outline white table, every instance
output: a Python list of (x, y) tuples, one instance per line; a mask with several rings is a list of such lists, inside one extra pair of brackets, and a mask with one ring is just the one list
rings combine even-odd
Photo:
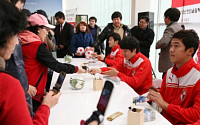
[[(69, 82), (70, 77), (78, 74), (68, 74), (65, 79), (61, 90), (62, 94), (57, 105), (51, 109), (51, 111), (49, 121), (49, 125), (80, 125), (80, 120), (85, 120), (91, 116), (92, 112), (96, 110), (96, 108), (101, 92), (102, 91), (94, 91), (93, 88), (93, 80), (94, 76), (86, 73), (82, 74), (79, 74), (84, 77), (86, 81), (84, 87), (80, 90), (73, 90), (70, 85)], [(120, 85), (118, 85), (114, 84), (114, 87), (113, 92), (106, 111), (104, 121), (103, 123), (106, 125), (127, 125), (127, 117), (128, 107), (132, 105), (132, 98), (138, 96), (138, 94), (124, 82), (120, 82)], [(156, 120), (148, 122), (144, 122), (144, 125), (171, 125), (165, 118), (156, 111)], [(123, 115), (122, 115), (110, 122), (105, 118), (118, 111), (123, 112)], [(89, 61), (85, 59), (73, 59), (72, 63), (78, 66), (83, 63)], [(55, 72), (54, 72), (52, 80), (52, 83), (51, 88), (55, 83), (59, 74)], [(149, 104), (145, 103), (142, 103), (137, 106), (143, 107), (147, 107), (152, 108)], [(63, 59), (59, 59), (59, 61), (63, 62), (64, 60)], [(105, 65), (99, 65), (97, 65), (101, 67)], [(101, 62), (98, 62), (98, 64), (101, 64)], [(104, 81), (106, 80), (105, 78)]]

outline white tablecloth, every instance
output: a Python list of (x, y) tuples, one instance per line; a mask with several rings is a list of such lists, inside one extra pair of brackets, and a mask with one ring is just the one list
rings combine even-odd
[[(92, 112), (96, 110), (96, 108), (101, 92), (102, 91), (94, 91), (93, 88), (93, 80), (94, 76), (87, 73), (83, 73), (85, 74), (79, 74), (84, 77), (86, 81), (84, 87), (80, 90), (73, 90), (70, 85), (69, 82), (70, 77), (74, 75), (80, 75), (78, 74), (67, 74), (65, 79), (61, 90), (62, 94), (57, 105), (51, 109), (50, 117), (49, 121), (49, 125), (80, 125), (80, 120), (85, 120), (91, 116)], [(127, 125), (127, 117), (128, 107), (132, 105), (132, 98), (138, 96), (138, 95), (134, 90), (125, 83), (121, 81), (119, 85), (118, 85), (114, 83), (114, 87), (113, 92), (106, 111), (105, 116), (103, 123), (106, 125)], [(160, 114), (156, 111), (156, 120), (148, 122), (144, 122), (144, 125), (170, 125), (170, 123)], [(110, 115), (118, 111), (123, 113), (123, 115), (122, 115), (110, 122), (106, 118)], [(73, 59), (72, 64), (79, 66), (83, 63), (87, 62), (90, 60), (83, 59), (79, 59), (75, 58), (77, 59)], [(59, 74), (54, 72), (52, 80), (52, 83), (51, 88), (53, 87), (57, 79)], [(141, 103), (136, 106), (143, 107), (147, 107), (152, 108), (149, 104), (145, 103)], [(98, 65), (95, 67), (101, 67), (106, 66), (101, 62), (97, 62)], [(63, 59), (59, 59), (59, 61), (63, 62), (64, 60)], [(106, 80), (104, 77), (104, 81)]]

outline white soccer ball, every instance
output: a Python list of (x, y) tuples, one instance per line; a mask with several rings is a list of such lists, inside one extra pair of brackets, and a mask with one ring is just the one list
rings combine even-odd
[(92, 48), (88, 46), (88, 47), (85, 48), (85, 52), (89, 51), (89, 50)]
[(92, 55), (93, 51), (87, 51), (85, 52), (85, 56), (87, 59), (91, 59), (92, 57)]
[(84, 55), (85, 51), (86, 50), (82, 47), (78, 47), (76, 53), (78, 53), (80, 55)]

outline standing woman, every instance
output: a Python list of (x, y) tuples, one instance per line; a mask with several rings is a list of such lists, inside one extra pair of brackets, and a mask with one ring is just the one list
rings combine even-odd
[[(50, 112), (50, 108), (54, 106), (58, 101), (58, 99), (61, 94), (61, 93), (56, 94), (58, 95), (53, 96), (53, 92), (51, 90), (44, 98), (42, 104), (39, 108), (35, 115), (35, 116), (32, 120), (28, 110), (28, 106), (25, 98), (25, 94), (23, 89), (19, 81), (14, 77), (4, 70), (1, 69), (0, 72), (0, 125), (37, 125), (47, 125)], [(11, 56), (11, 55), (14, 51), (15, 48), (19, 43), (17, 35), (19, 31), (24, 29), (26, 24), (26, 18), (19, 11), (14, 5), (6, 1), (0, 1), (0, 58), (4, 60), (8, 60)]]
[(41, 104), (43, 98), (44, 90), (46, 86), (47, 78), (47, 68), (49, 68), (59, 73), (60, 72), (62, 71), (66, 73), (82, 73), (86, 71), (79, 67), (69, 64), (61, 63), (56, 60), (52, 55), (50, 51), (48, 50), (47, 45), (44, 41), (50, 29), (55, 27), (51, 25), (48, 22), (46, 17), (42, 15), (35, 13), (36, 14), (32, 14), (29, 18), (28, 21), (30, 25), (26, 31), (20, 32), (19, 36), (22, 44), (22, 52), (23, 58), (25, 65), (25, 69), (27, 76), (29, 85), (35, 86), (37, 90), (37, 91), (36, 95), (32, 97), (33, 101), (33, 111), (35, 112)]
[(91, 33), (89, 31), (88, 25), (84, 22), (83, 21), (79, 23), (76, 28), (76, 33), (73, 35), (72, 39), (71, 44), (72, 53), (74, 54), (74, 57), (79, 58), (83, 58), (84, 56), (85, 55), (81, 55), (77, 53), (76, 52), (77, 48), (79, 47), (83, 47), (84, 49), (89, 46), (91, 47), (93, 44), (93, 39)]

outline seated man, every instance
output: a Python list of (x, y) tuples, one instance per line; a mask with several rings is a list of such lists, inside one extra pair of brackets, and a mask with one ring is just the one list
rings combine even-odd
[(152, 84), (152, 70), (150, 60), (145, 56), (139, 52), (139, 41), (134, 37), (130, 37), (125, 37), (119, 44), (121, 49), (122, 49), (124, 57), (124, 60), (116, 65), (112, 67), (96, 68), (91, 68), (89, 71), (89, 73), (93, 74), (97, 73), (101, 73), (107, 75), (118, 76), (121, 80), (125, 82), (131, 87), (140, 95), (141, 95), (147, 92)]
[(170, 44), (170, 59), (173, 64), (174, 62), (174, 66), (168, 70), (164, 77), (160, 91), (161, 92), (157, 92), (152, 89), (149, 93), (147, 97), (148, 98), (154, 101), (157, 105), (163, 109), (162, 112), (163, 116), (167, 119), (173, 124), (188, 124), (196, 122), (200, 117), (200, 100), (199, 102), (200, 94), (200, 66), (194, 62), (193, 57), (198, 47), (199, 43), (199, 38), (196, 33), (192, 30), (183, 30), (174, 34), (174, 35)]
[(96, 53), (92, 54), (95, 56), (101, 61), (106, 61), (104, 62), (110, 66), (112, 66), (120, 62), (122, 62), (122, 61), (124, 57), (122, 53), (122, 51), (118, 43), (121, 41), (120, 35), (118, 33), (114, 33), (110, 35), (109, 40), (109, 47), (113, 48), (111, 49), (111, 53), (105, 58), (102, 54), (100, 55), (96, 55)]

